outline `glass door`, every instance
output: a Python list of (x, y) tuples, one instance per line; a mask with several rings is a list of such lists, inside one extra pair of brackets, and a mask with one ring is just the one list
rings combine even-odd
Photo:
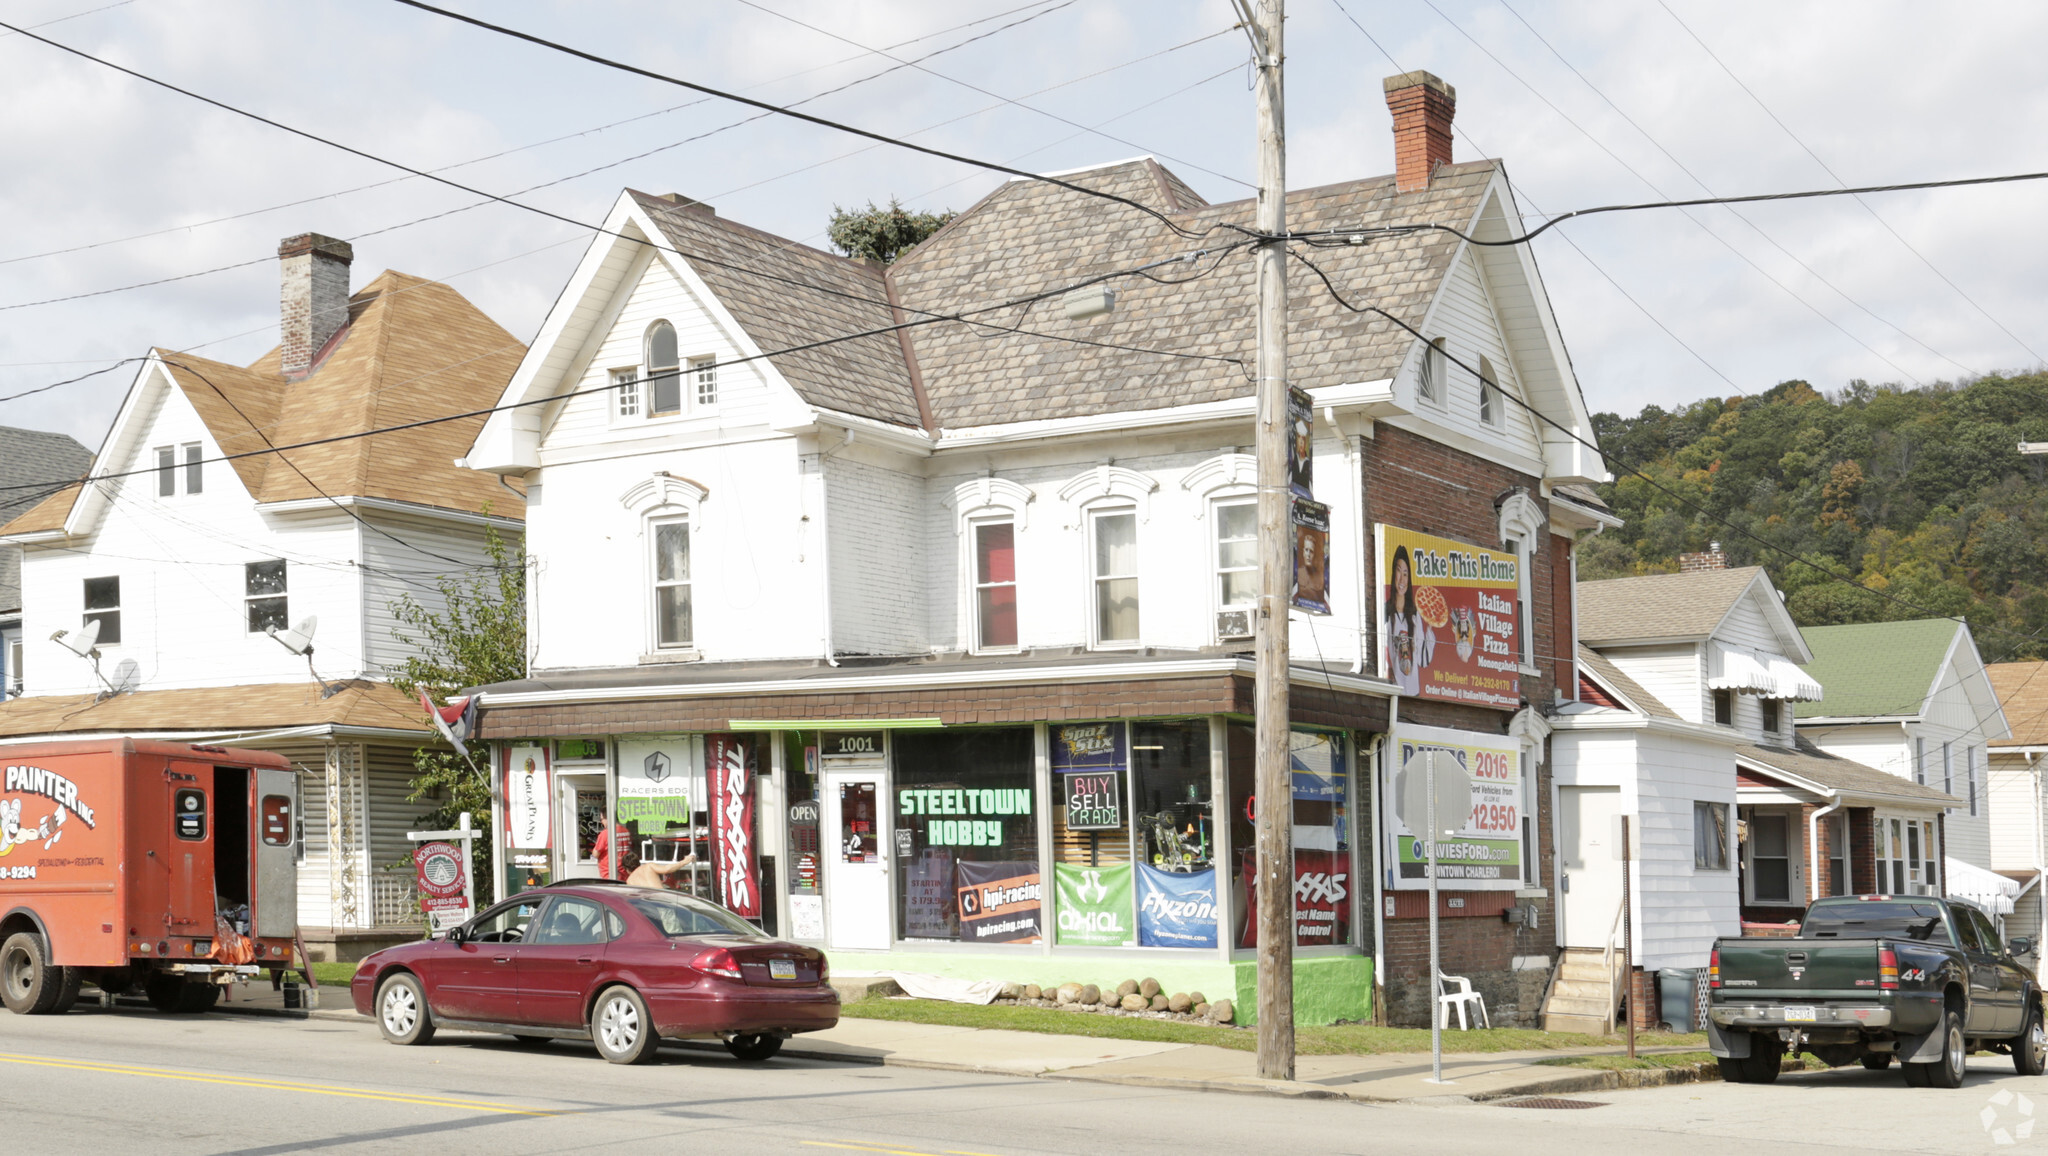
[(557, 776), (557, 818), (558, 826), (556, 879), (595, 878), (601, 875), (598, 851), (607, 832), (605, 775), (561, 772)]

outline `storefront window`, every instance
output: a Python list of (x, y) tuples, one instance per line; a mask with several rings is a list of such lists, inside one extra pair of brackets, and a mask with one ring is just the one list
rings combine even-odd
[[(1297, 947), (1347, 945), (1355, 941), (1353, 922), (1355, 879), (1352, 850), (1353, 828), (1350, 770), (1342, 735), (1295, 730), (1290, 737), (1292, 790), (1294, 909)], [(1232, 844), (1236, 852), (1232, 883), (1236, 929), (1234, 941), (1240, 947), (1256, 947), (1256, 864), (1255, 734), (1250, 724), (1230, 724), (1230, 759)]]
[(1153, 722), (1105, 722), (1051, 726), (1048, 735), (1053, 776), (1054, 884), (1057, 943), (1087, 946), (1214, 946), (1216, 938), (1208, 726), (1206, 719)]
[(802, 940), (822, 940), (824, 936), (823, 888), (824, 878), (820, 839), (821, 806), (819, 794), (820, 755), (815, 733), (789, 733), (784, 736), (786, 817), (787, 881), (790, 936)]
[(1015, 727), (901, 733), (892, 740), (894, 771), (894, 902), (901, 938), (983, 943), (1040, 941), (1043, 925), (1032, 729)]

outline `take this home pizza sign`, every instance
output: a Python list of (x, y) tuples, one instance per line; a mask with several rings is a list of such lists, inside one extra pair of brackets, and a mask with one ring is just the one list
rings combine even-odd
[(1381, 524), (1375, 525), (1379, 615), (1379, 673), (1408, 694), (1430, 699), (1513, 710), (1520, 705), (1518, 656), (1522, 653), (1521, 561), (1515, 554)]

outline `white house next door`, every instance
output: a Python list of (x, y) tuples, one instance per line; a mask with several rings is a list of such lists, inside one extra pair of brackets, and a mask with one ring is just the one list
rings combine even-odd
[(823, 777), (823, 820), (820, 843), (825, 858), (827, 943), (831, 948), (885, 950), (891, 945), (891, 922), (888, 851), (882, 815), (886, 792), (881, 768), (828, 768)]
[(1621, 861), (1617, 841), (1621, 803), (1619, 787), (1564, 786), (1559, 788), (1559, 857), (1562, 880), (1561, 946), (1600, 949), (1607, 944), (1621, 901)]

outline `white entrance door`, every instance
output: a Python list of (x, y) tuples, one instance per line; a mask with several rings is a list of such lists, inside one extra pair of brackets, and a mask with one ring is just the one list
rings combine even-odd
[(604, 774), (557, 773), (556, 879), (591, 878), (600, 875), (595, 854), (606, 829), (606, 791)]
[(831, 948), (887, 950), (891, 942), (891, 915), (887, 837), (883, 815), (886, 792), (881, 769), (840, 769), (827, 767), (823, 779), (823, 821), (820, 841), (825, 860), (827, 941)]
[(1617, 841), (1621, 808), (1619, 787), (1559, 787), (1559, 852), (1561, 873), (1565, 878), (1561, 917), (1562, 947), (1601, 948), (1607, 944), (1621, 901), (1621, 863)]

